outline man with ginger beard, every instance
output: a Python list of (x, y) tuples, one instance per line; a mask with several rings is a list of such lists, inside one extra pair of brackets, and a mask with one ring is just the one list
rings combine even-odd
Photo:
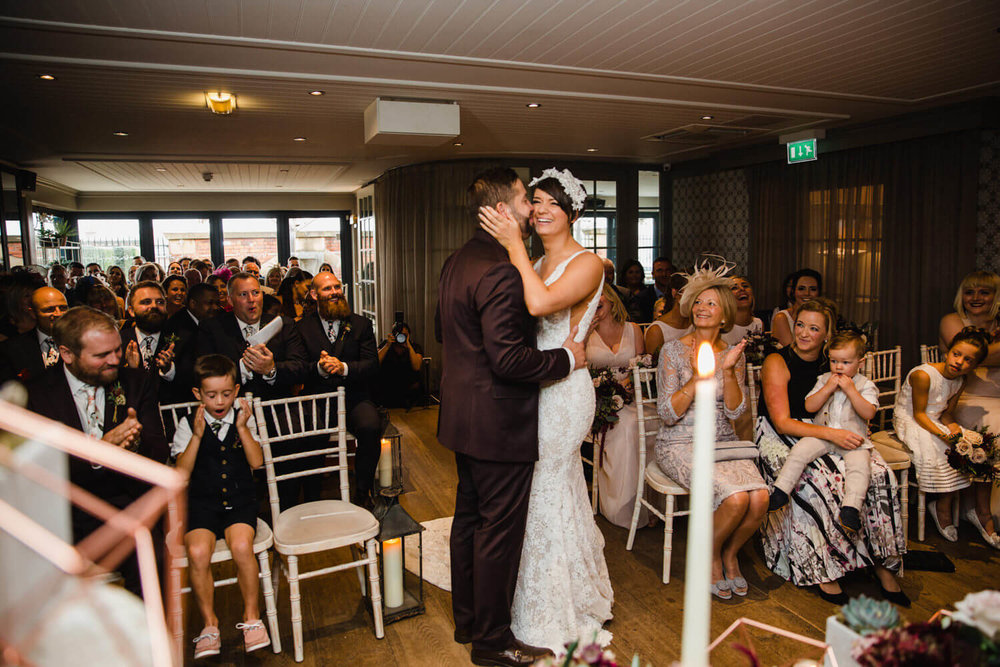
[(59, 360), (58, 347), (53, 336), (55, 322), (68, 311), (66, 296), (60, 291), (51, 287), (41, 287), (31, 294), (30, 307), (36, 321), (35, 328), (0, 343), (0, 384), (9, 380), (16, 379), (25, 383), (40, 375), (48, 368), (56, 364)]
[[(313, 394), (335, 391), (341, 386), (345, 387), (348, 429), (358, 442), (355, 460), (355, 487), (351, 501), (358, 505), (371, 508), (372, 502), (371, 495), (380, 452), (381, 426), (377, 409), (371, 398), (371, 384), (378, 372), (378, 352), (372, 324), (367, 318), (352, 313), (343, 290), (342, 282), (332, 273), (322, 272), (315, 276), (311, 284), (310, 294), (317, 304), (317, 311), (303, 318), (296, 324), (306, 348), (309, 364), (304, 393)], [(314, 490), (306, 488), (307, 499)]]
[(189, 391), (183, 391), (175, 363), (178, 353), (176, 338), (163, 332), (167, 319), (165, 295), (161, 285), (153, 281), (141, 281), (134, 286), (128, 295), (128, 313), (132, 319), (120, 331), (123, 354), (122, 363), (130, 368), (143, 370), (151, 376), (160, 404), (167, 404), (188, 399)]
[[(61, 360), (28, 384), (28, 409), (114, 446), (124, 448), (161, 463), (166, 463), (169, 450), (163, 432), (153, 385), (150, 376), (142, 371), (120, 366), (122, 352), (117, 323), (107, 315), (89, 307), (83, 306), (70, 309), (55, 323), (53, 331)], [(96, 466), (87, 460), (71, 457), (69, 467), (72, 482), (118, 508), (125, 508), (144, 493), (149, 486), (130, 477)], [(72, 516), (74, 539), (79, 542), (103, 523), (86, 512), (74, 506)], [(133, 552), (119, 567), (128, 590), (141, 596), (137, 562)], [(162, 538), (154, 526), (154, 540), (159, 542)]]

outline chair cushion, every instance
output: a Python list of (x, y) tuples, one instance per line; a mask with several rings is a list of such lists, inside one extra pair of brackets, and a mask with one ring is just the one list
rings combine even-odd
[(894, 434), (888, 431), (881, 431), (874, 434), (870, 438), (875, 448), (892, 469), (900, 469), (909, 467), (911, 460), (909, 455), (905, 449), (905, 445), (896, 438)]
[(335, 500), (322, 500), (298, 505), (280, 513), (273, 528), (275, 549), (282, 554), (295, 555), (317, 552), (363, 542), (378, 535), (380, 525), (371, 512), (345, 501)]
[(672, 495), (688, 495), (688, 490), (678, 484), (662, 472), (656, 461), (652, 461), (647, 464), (645, 474), (645, 478), (648, 485), (655, 490), (660, 493)]
[[(273, 542), (272, 531), (266, 522), (258, 517), (253, 547), (253, 553), (258, 554), (272, 546)], [(210, 563), (224, 562), (233, 559), (225, 539), (218, 539)], [(182, 539), (179, 545), (180, 555), (171, 550), (171, 566), (176, 567), (187, 567), (188, 563)], [(172, 542), (168, 539), (167, 544), (169, 549)]]

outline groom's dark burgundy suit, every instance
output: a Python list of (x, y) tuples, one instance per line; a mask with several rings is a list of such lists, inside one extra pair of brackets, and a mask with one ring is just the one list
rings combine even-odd
[(443, 343), (443, 368), (438, 440), (456, 453), (458, 488), (451, 537), (452, 594), (456, 634), (472, 641), (474, 650), (502, 650), (511, 645), (510, 612), (519, 567), (533, 468), (538, 456), (538, 383), (566, 377), (572, 370), (571, 355), (564, 349), (541, 351), (535, 349), (535, 324), (525, 307), (522, 281), (503, 247), (485, 232), (477, 229), (473, 238), (446, 260), (440, 277), (436, 329), (438, 340)]

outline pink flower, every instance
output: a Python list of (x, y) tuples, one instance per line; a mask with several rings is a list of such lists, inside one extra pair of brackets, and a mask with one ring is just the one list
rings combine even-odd
[(969, 455), (969, 459), (974, 463), (978, 464), (985, 463), (987, 459), (986, 451), (978, 447), (974, 447)]

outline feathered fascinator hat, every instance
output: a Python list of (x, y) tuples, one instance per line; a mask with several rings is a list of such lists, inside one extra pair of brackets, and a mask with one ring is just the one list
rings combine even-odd
[(548, 178), (552, 178), (558, 181), (568, 197), (571, 201), (572, 207), (575, 212), (579, 212), (583, 211), (587, 195), (582, 183), (568, 169), (562, 170), (555, 168), (548, 168), (542, 172), (541, 176), (531, 180), (528, 187), (533, 187), (541, 181)]
[(733, 280), (728, 274), (735, 268), (735, 264), (729, 262), (723, 257), (716, 255), (705, 255), (695, 266), (691, 274), (681, 273), (687, 280), (680, 299), (680, 312), (683, 317), (687, 318), (691, 316), (693, 303), (697, 296), (707, 289), (714, 288), (731, 296), (731, 291)]

